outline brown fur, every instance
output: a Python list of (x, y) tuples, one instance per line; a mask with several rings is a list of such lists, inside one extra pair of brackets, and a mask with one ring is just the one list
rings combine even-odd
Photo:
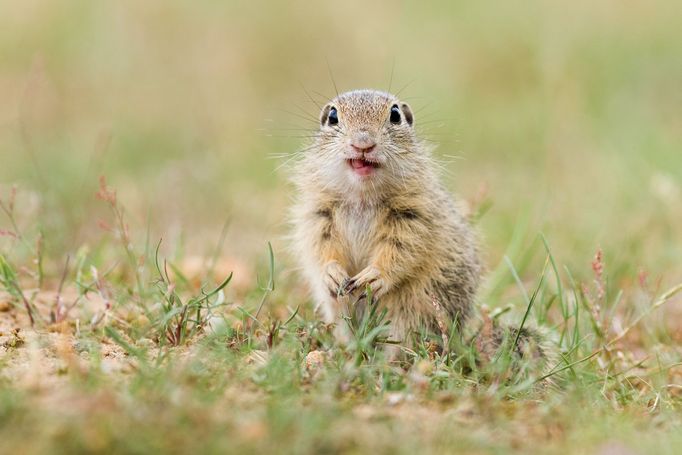
[[(369, 285), (377, 302), (387, 308), (394, 339), (405, 342), (410, 332), (425, 327), (438, 332), (436, 312), (433, 301), (438, 301), (452, 322), (460, 323), (471, 314), (481, 271), (475, 235), (440, 182), (429, 149), (415, 135), (410, 108), (391, 94), (375, 91), (361, 90), (341, 94), (323, 109), (320, 129), (312, 145), (304, 151), (296, 166), (294, 181), (298, 188), (298, 199), (293, 209), (293, 247), (325, 321), (339, 323), (343, 309), (336, 296), (350, 289), (356, 296)], [(374, 175), (364, 180), (354, 174), (347, 161), (353, 152), (350, 142), (354, 140), (373, 140), (377, 144), (374, 153), (381, 166)], [(401, 110), (401, 123), (397, 125), (389, 122), (390, 108), (397, 104)], [(339, 125), (329, 125), (327, 119), (331, 106), (337, 109)]]

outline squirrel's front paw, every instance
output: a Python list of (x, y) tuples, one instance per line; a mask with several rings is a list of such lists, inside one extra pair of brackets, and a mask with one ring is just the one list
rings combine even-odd
[(344, 294), (351, 293), (357, 289), (364, 290), (358, 299), (359, 301), (368, 296), (368, 289), (371, 294), (372, 299), (376, 299), (385, 294), (388, 290), (387, 281), (381, 272), (376, 267), (370, 266), (361, 271), (347, 282), (342, 290)]
[(323, 272), (324, 276), (323, 279), (332, 297), (336, 298), (337, 297), (344, 294), (343, 288), (349, 280), (348, 274), (337, 261), (331, 261), (326, 264)]

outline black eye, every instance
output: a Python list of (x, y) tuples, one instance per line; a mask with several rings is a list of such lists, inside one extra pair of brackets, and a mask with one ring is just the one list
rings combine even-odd
[(338, 118), (337, 108), (333, 107), (329, 110), (328, 119), (329, 125), (337, 125), (339, 121)]
[(391, 108), (390, 115), (390, 122), (393, 124), (400, 124), (401, 120), (401, 115), (399, 107), (397, 105), (393, 105)]

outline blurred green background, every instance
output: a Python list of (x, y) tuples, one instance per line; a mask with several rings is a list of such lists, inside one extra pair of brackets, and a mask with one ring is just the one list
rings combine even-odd
[(470, 201), (489, 200), (493, 205), (480, 222), (489, 268), (497, 266), (515, 235), (528, 247), (540, 230), (546, 234), (559, 260), (588, 273), (591, 257), (601, 245), (611, 266), (633, 277), (642, 268), (672, 283), (682, 270), (682, 9), (677, 1), (529, 2), (317, 2), (121, 1), (28, 1), (2, 3), (0, 20), (0, 195), (4, 200), (15, 183), (19, 188), (18, 211), (23, 229), (44, 229), (49, 252), (54, 258), (85, 243), (98, 244), (104, 235), (97, 225), (107, 208), (94, 198), (100, 174), (105, 176), (127, 209), (132, 233), (139, 239), (164, 237), (164, 245), (201, 255), (210, 253), (228, 219), (225, 254), (246, 262), (263, 255), (265, 240), (271, 240), (279, 257), (285, 256), (286, 210), (293, 193), (277, 155), (298, 150), (315, 127), (318, 109), (305, 92), (321, 104), (335, 93), (330, 71), (340, 91), (366, 87), (397, 90), (416, 112), (416, 123), (423, 135), (439, 144), (435, 154), (447, 164), (446, 182), (451, 189)]

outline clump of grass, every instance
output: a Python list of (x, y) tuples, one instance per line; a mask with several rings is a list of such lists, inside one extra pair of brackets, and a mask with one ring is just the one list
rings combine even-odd
[[(214, 311), (224, 304), (225, 298), (223, 290), (230, 282), (232, 278), (232, 273), (221, 283), (210, 291), (206, 291), (202, 288), (199, 296), (191, 297), (185, 300), (176, 292), (176, 284), (171, 280), (165, 260), (163, 270), (159, 262), (159, 255), (160, 241), (156, 248), (155, 263), (158, 274), (158, 279), (156, 283), (162, 301), (161, 305), (162, 311), (156, 323), (162, 335), (158, 338), (161, 345), (166, 342), (172, 346), (179, 346), (203, 330), (214, 315)], [(176, 271), (177, 276), (183, 277)]]
[(128, 225), (125, 221), (124, 214), (124, 210), (117, 197), (116, 191), (107, 186), (106, 179), (104, 176), (100, 176), (99, 185), (99, 189), (96, 194), (97, 198), (107, 203), (110, 208), (114, 218), (114, 224), (110, 225), (104, 221), (100, 222), (100, 227), (115, 234), (121, 243), (125, 252), (130, 268), (134, 275), (138, 293), (139, 296), (143, 296), (145, 288), (141, 274), (140, 269), (144, 263), (145, 259), (143, 255), (137, 257), (135, 253)]
[[(17, 188), (14, 184), (11, 189), (7, 201), (0, 199), (0, 211), (3, 212), (10, 224), (12, 230), (0, 230), (0, 237), (5, 236), (20, 242), (31, 255), (34, 259), (36, 269), (34, 273), (28, 268), (23, 268), (27, 273), (32, 275), (36, 278), (38, 290), (42, 287), (44, 274), (43, 269), (43, 238), (42, 233), (38, 234), (35, 244), (35, 246), (31, 245), (17, 223), (15, 212), (17, 192)], [(32, 327), (35, 323), (37, 318), (40, 316), (35, 309), (31, 299), (27, 298), (22, 289), (16, 272), (5, 255), (0, 252), (0, 283), (6, 290), (11, 295), (24, 306), (30, 321)]]
[(14, 270), (7, 261), (4, 255), (0, 254), (0, 283), (6, 291), (24, 306), (30, 321), (32, 327), (35, 323), (35, 316), (37, 313), (34, 307), (25, 295), (19, 283), (16, 272)]
[(346, 314), (342, 316), (351, 335), (351, 340), (347, 347), (349, 353), (354, 357), (356, 365), (373, 358), (377, 350), (377, 347), (392, 344), (388, 337), (390, 329), (390, 321), (386, 319), (388, 309), (374, 301), (370, 287), (366, 291), (366, 297), (352, 305), (348, 296), (338, 298), (345, 300)]

